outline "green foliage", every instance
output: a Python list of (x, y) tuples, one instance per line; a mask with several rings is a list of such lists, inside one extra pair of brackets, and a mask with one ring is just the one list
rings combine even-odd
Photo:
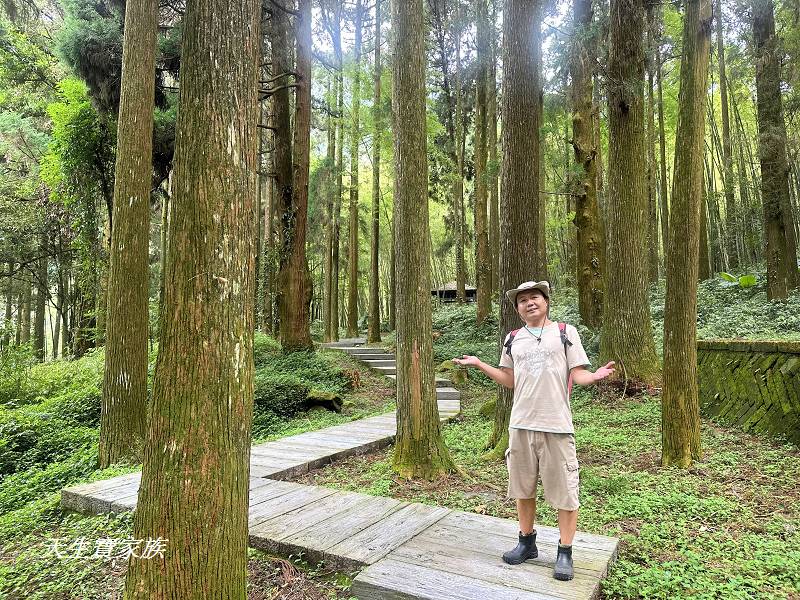
[(122, 68), (122, 16), (109, 0), (63, 0), (65, 14), (63, 25), (58, 32), (56, 40), (58, 53), (67, 65), (85, 81), (98, 108), (103, 113), (115, 115), (118, 109)]
[(719, 274), (722, 279), (726, 282), (730, 283), (735, 284), (742, 288), (754, 287), (757, 283), (757, 279), (755, 275), (745, 275), (738, 277), (725, 272), (720, 272)]
[(21, 344), (19, 345), (9, 345), (0, 352), (0, 404), (11, 402), (28, 395), (27, 389), (30, 379), (30, 372), (35, 362), (30, 344)]

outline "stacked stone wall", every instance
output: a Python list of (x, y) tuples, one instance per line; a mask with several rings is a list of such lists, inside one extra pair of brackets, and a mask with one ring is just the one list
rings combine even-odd
[(800, 342), (721, 340), (698, 340), (698, 377), (701, 411), (706, 415), (749, 432), (763, 433), (781, 436), (800, 446)]

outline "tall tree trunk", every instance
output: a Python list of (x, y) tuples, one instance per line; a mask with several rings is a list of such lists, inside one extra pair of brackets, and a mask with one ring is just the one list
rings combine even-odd
[(593, 74), (594, 54), (592, 50), (595, 41), (591, 35), (593, 13), (591, 0), (575, 0), (573, 4), (573, 15), (575, 26), (570, 63), (572, 119), (572, 143), (575, 161), (583, 169), (583, 175), (578, 183), (574, 194), (576, 214), (575, 221), (577, 228), (577, 265), (576, 278), (578, 289), (581, 320), (587, 327), (596, 328), (601, 325), (603, 294), (604, 249), (605, 245), (602, 224), (599, 214), (596, 194), (597, 174), (596, 158), (599, 141), (594, 135), (593, 112)]
[(330, 337), (331, 341), (339, 341), (340, 306), (339, 293), (340, 289), (339, 280), (340, 258), (340, 222), (341, 204), (343, 193), (343, 171), (344, 167), (343, 158), (344, 128), (343, 58), (341, 40), (341, 0), (336, 0), (335, 19), (336, 23), (333, 37), (335, 54), (338, 68), (336, 85), (337, 89), (337, 123), (336, 164), (335, 168), (336, 178), (336, 185), (333, 214), (333, 245), (332, 252), (331, 329)]
[(398, 278), (404, 282), (405, 291), (396, 297), (398, 318), (397, 343), (397, 435), (392, 467), (403, 477), (432, 478), (455, 468), (441, 436), (434, 379), (429, 257), (430, 253), (426, 138), (425, 45), (424, 9), (421, 0), (407, 0), (403, 2), (392, 2), (393, 60), (392, 97), (395, 129), (394, 133), (396, 186), (395, 197), (396, 265)]
[(723, 184), (725, 196), (726, 232), (725, 242), (728, 256), (729, 268), (733, 270), (740, 268), (736, 242), (736, 208), (734, 190), (732, 155), (728, 106), (727, 80), (725, 62), (725, 52), (723, 40), (723, 21), (721, 0), (716, 0), (716, 39), (718, 63), (722, 128), (723, 166)]
[(354, 25), (355, 31), (354, 56), (354, 70), (352, 96), (350, 144), (350, 196), (349, 213), (348, 294), (347, 337), (354, 337), (358, 336), (358, 301), (359, 221), (358, 206), (359, 198), (358, 181), (360, 130), (360, 77), (362, 34), (362, 7), (361, 0), (356, 0)]
[[(261, 179), (260, 192), (263, 199), (263, 219), (264, 225), (262, 235), (262, 299), (261, 303), (262, 309), (261, 327), (263, 332), (270, 335), (275, 335), (274, 313), (275, 277), (276, 279), (274, 254), (275, 242), (275, 205), (274, 152), (264, 150), (266, 158), (265, 163), (262, 167), (259, 159), (260, 168), (266, 172), (258, 174)], [(271, 98), (260, 106), (260, 111), (268, 127), (274, 127), (273, 110), (273, 104)], [(261, 132), (261, 142), (266, 150), (267, 144), (274, 147), (273, 129), (266, 129)]]
[(296, 39), (296, 60), (295, 69), (297, 85), (295, 99), (294, 136), (292, 155), (292, 175), (291, 196), (282, 200), (287, 203), (282, 208), (281, 224), (284, 236), (281, 253), (281, 265), (278, 281), (282, 301), (280, 305), (281, 317), (281, 344), (284, 351), (313, 349), (313, 342), (310, 335), (310, 304), (313, 292), (311, 279), (306, 258), (306, 239), (310, 153), (311, 79), (311, 0), (302, 0), (300, 4), (308, 13), (301, 12), (295, 23)]
[(643, 34), (645, 22), (643, 0), (612, 0), (609, 60), (609, 176), (607, 246), (607, 261), (601, 342), (601, 361), (616, 360), (619, 374), (627, 379), (655, 382), (660, 379), (659, 364), (653, 340), (647, 282), (648, 278), (646, 156), (643, 95), (644, 67)]
[(788, 167), (786, 153), (786, 133), (783, 115), (781, 93), (779, 42), (775, 32), (773, 0), (753, 0), (753, 32), (755, 47), (756, 84), (762, 197), (766, 261), (767, 265), (767, 295), (770, 300), (787, 298), (789, 290), (795, 288), (798, 279), (796, 249), (789, 247), (788, 236), (784, 214), (788, 206)]
[(654, 110), (654, 77), (655, 55), (653, 5), (647, 5), (647, 56), (646, 60), (647, 68), (647, 136), (646, 140), (647, 148), (647, 180), (649, 217), (648, 222), (649, 277), (651, 283), (657, 283), (659, 275), (659, 254), (657, 197), (655, 147), (656, 140)]
[(32, 281), (31, 274), (26, 269), (21, 270), (22, 278), (22, 289), (21, 312), (19, 319), (21, 326), (21, 333), (19, 337), (21, 344), (28, 344), (31, 340), (31, 313), (32, 291)]
[(464, 135), (462, 79), (461, 42), (462, 31), (460, 15), (457, 15), (456, 20), (455, 44), (456, 60), (455, 87), (454, 91), (455, 97), (455, 154), (456, 170), (453, 183), (453, 199), (455, 207), (456, 227), (456, 274), (457, 300), (462, 303), (466, 301), (466, 272), (465, 251), (467, 238), (463, 182), (464, 178)]
[(656, 77), (658, 112), (659, 140), (659, 149), (660, 155), (659, 159), (660, 175), (659, 179), (660, 185), (659, 193), (661, 236), (665, 249), (669, 238), (669, 218), (668, 187), (666, 157), (666, 149), (662, 81), (662, 58), (660, 48), (662, 33), (662, 18), (660, 8), (657, 12), (658, 17), (656, 21), (657, 33), (655, 45)]
[(712, 179), (706, 166), (704, 184), (700, 201), (701, 205), (700, 213), (699, 256), (698, 279), (702, 281), (709, 279), (711, 275), (709, 238), (708, 231), (708, 198), (711, 193), (710, 188)]
[[(502, 154), (500, 208), (501, 227), (499, 284), (501, 292), (515, 287), (525, 280), (542, 278), (541, 257), (529, 250), (538, 248), (537, 228), (531, 226), (531, 220), (538, 218), (540, 201), (539, 178), (540, 149), (539, 144), (539, 96), (541, 81), (538, 66), (540, 51), (540, 30), (542, 3), (525, 0), (508, 0), (504, 8), (502, 54), (503, 72), (501, 106), (502, 128), (501, 132)], [(512, 391), (499, 386), (493, 430), (488, 443), (494, 448), (493, 455), (501, 457), (508, 445), (508, 426), (513, 396)], [(519, 317), (513, 305), (503, 296), (500, 300), (500, 319), (497, 348), (498, 357), (502, 349), (502, 342), (507, 332), (519, 326)]]
[(380, 213), (380, 138), (382, 130), (381, 93), (381, 0), (376, 0), (375, 6), (374, 61), (373, 139), (373, 182), (372, 205), (371, 246), (369, 320), (368, 343), (381, 342), (380, 327), (379, 268), (379, 235)]
[(488, 179), (489, 227), (489, 254), (491, 262), (491, 298), (497, 297), (499, 292), (499, 240), (500, 232), (499, 225), (500, 221), (499, 212), (499, 191), (498, 187), (499, 179), (499, 168), (497, 150), (497, 75), (496, 71), (497, 55), (497, 44), (495, 26), (497, 19), (497, 11), (496, 0), (490, 0), (492, 8), (489, 30), (490, 53), (487, 89), (488, 97), (488, 163), (487, 167)]
[(8, 348), (11, 343), (12, 317), (16, 286), (14, 284), (14, 280), (11, 275), (14, 269), (14, 262), (9, 260), (6, 264), (9, 275), (6, 284), (6, 298), (3, 328), (2, 344), (0, 346), (4, 349)]
[(685, 4), (678, 123), (674, 169), (670, 238), (668, 242), (664, 332), (664, 366), (662, 412), (662, 465), (686, 467), (701, 456), (699, 402), (698, 398), (696, 337), (698, 261), (701, 200), (703, 192), (703, 165), (706, 97), (712, 26), (711, 0), (688, 0)]
[(483, 323), (488, 316), (491, 308), (491, 267), (489, 253), (487, 202), (487, 177), (486, 170), (487, 148), (487, 102), (486, 91), (488, 76), (488, 24), (486, 0), (475, 0), (477, 33), (476, 42), (477, 64), (474, 151), (475, 173), (475, 204), (474, 220), (476, 244), (475, 263), (476, 267), (477, 307), (477, 324)]
[(40, 237), (39, 252), (41, 256), (36, 262), (36, 301), (34, 315), (34, 326), (33, 349), (35, 358), (40, 361), (43, 361), (45, 357), (45, 326), (47, 305), (48, 285), (48, 261), (47, 257), (49, 245), (48, 237), (45, 230)]
[(119, 461), (140, 462), (145, 433), (147, 405), (149, 265), (150, 190), (152, 178), (152, 144), (155, 62), (158, 7), (156, 0), (131, 0), (126, 4), (123, 55), (123, 68), (117, 138), (117, 154), (113, 206), (114, 211), (108, 287), (107, 337), (100, 430), (99, 455), (101, 469)]
[(327, 100), (330, 104), (330, 110), (327, 116), (327, 130), (326, 183), (325, 187), (327, 224), (324, 272), (324, 307), (323, 316), (324, 334), (323, 338), (324, 342), (332, 342), (331, 330), (333, 277), (333, 253), (334, 219), (333, 211), (334, 207), (335, 176), (336, 140), (336, 128), (333, 114), (338, 96), (335, 80), (335, 76), (331, 76), (327, 83)]
[[(253, 0), (197, 0), (188, 4), (184, 20), (180, 89), (180, 111), (176, 125), (175, 178), (165, 299), (165, 319), (155, 371), (138, 504), (134, 519), (134, 539), (168, 539), (163, 557), (130, 560), (125, 588), (126, 600), (159, 600), (191, 598), (246, 599), (250, 447), (253, 404), (253, 307), (258, 136), (258, 68), (260, 53), (260, 4)], [(300, 0), (301, 12), (307, 19), (309, 0)]]

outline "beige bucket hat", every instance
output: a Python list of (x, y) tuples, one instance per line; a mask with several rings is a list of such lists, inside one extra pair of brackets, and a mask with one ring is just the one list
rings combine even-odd
[(516, 307), (516, 299), (518, 294), (525, 291), (538, 290), (549, 300), (550, 296), (550, 287), (548, 281), (543, 281), (537, 282), (533, 281), (529, 281), (521, 284), (516, 288), (506, 291), (506, 296), (511, 303)]

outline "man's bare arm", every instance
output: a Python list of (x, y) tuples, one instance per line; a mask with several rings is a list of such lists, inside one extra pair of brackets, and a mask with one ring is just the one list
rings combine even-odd
[(463, 366), (471, 366), (479, 369), (494, 381), (499, 384), (512, 390), (514, 386), (514, 375), (513, 368), (497, 368), (489, 365), (474, 356), (464, 355), (461, 359), (456, 358), (452, 359), (454, 363)]

